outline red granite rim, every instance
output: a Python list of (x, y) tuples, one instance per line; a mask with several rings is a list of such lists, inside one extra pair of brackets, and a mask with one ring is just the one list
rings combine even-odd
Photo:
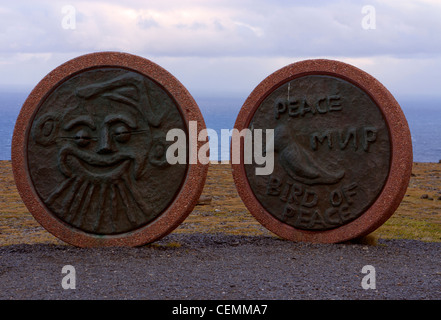
[[(32, 121), (34, 114), (40, 103), (54, 87), (77, 73), (88, 69), (102, 67), (117, 67), (135, 71), (142, 74), (158, 83), (175, 100), (188, 127), (189, 121), (197, 121), (198, 132), (206, 127), (203, 117), (197, 104), (186, 88), (172, 75), (160, 66), (145, 58), (126, 53), (116, 52), (100, 52), (83, 55), (70, 60), (53, 70), (40, 81), (32, 91), (23, 105), (16, 122), (12, 142), (11, 158), (14, 177), (18, 191), (27, 208), (37, 221), (48, 231), (63, 241), (79, 247), (108, 246), (137, 246), (156, 241), (173, 231), (192, 211), (202, 191), (209, 166), (200, 163), (194, 164), (188, 164), (187, 174), (183, 186), (171, 205), (155, 220), (143, 227), (129, 232), (116, 235), (99, 235), (88, 233), (68, 225), (50, 213), (35, 191), (27, 170), (26, 145), (28, 134), (28, 124)], [(198, 147), (202, 146), (205, 142), (198, 141)]]
[(405, 194), (410, 178), (412, 166), (412, 147), (410, 133), (406, 119), (398, 103), (389, 91), (375, 78), (363, 71), (351, 65), (338, 61), (322, 59), (316, 59), (297, 62), (278, 70), (263, 80), (251, 93), (240, 110), (234, 126), (238, 131), (247, 128), (255, 112), (263, 100), (279, 86), (293, 79), (308, 75), (328, 75), (343, 79), (357, 86), (368, 94), (377, 105), (382, 113), (389, 130), (391, 145), (391, 161), (389, 174), (382, 191), (373, 204), (358, 218), (337, 228), (323, 231), (310, 231), (295, 228), (278, 220), (263, 207), (254, 195), (248, 182), (243, 163), (237, 164), (232, 164), (233, 177), (240, 197), (252, 215), (266, 228), (277, 235), (288, 240), (323, 243), (338, 243), (369, 234), (375, 230), (388, 220), (398, 207)]

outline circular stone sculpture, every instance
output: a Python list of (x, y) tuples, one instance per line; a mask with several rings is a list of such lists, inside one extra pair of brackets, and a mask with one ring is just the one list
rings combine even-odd
[[(239, 136), (247, 137), (244, 131), (250, 132), (248, 141), (256, 154), (256, 144), (267, 151), (260, 156), (266, 158), (265, 162), (254, 154), (251, 158), (246, 152), (253, 150), (246, 147), (245, 139), (241, 140), (240, 161), (234, 162), (232, 148), (232, 164), (234, 180), (240, 196), (249, 210), (261, 224), (274, 233), (288, 240), (330, 243), (340, 242), (367, 235), (383, 224), (394, 212), (403, 198), (410, 178), (412, 162), (411, 138), (407, 123), (399, 105), (386, 88), (370, 75), (350, 65), (336, 61), (320, 59), (303, 61), (289, 65), (270, 75), (258, 85), (245, 102), (236, 120), (232, 141), (239, 141)], [(260, 173), (265, 167), (268, 172)]]
[(136, 246), (155, 241), (173, 230), (185, 219), (195, 206), (203, 188), (208, 167), (199, 163), (195, 164), (182, 163), (170, 164), (166, 157), (167, 148), (174, 142), (166, 139), (167, 131), (177, 129), (186, 134), (184, 149), (188, 160), (188, 123), (194, 120), (199, 130), (205, 129), (205, 124), (197, 104), (180, 82), (165, 70), (147, 59), (125, 53), (103, 52), (85, 55), (66, 62), (47, 75), (34, 89), (26, 100), (18, 117), (14, 131), (12, 147), (12, 161), (14, 176), (19, 193), (31, 213), (42, 226), (61, 240), (80, 247), (93, 246)]

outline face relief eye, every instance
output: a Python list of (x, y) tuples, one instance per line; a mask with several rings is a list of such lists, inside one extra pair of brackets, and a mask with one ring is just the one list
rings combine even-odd
[(120, 125), (115, 129), (114, 133), (115, 139), (117, 142), (124, 143), (130, 140), (131, 134), (129, 130), (126, 126), (122, 125)]

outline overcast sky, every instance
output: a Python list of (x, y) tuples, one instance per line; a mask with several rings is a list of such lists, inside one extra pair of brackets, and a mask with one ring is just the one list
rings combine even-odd
[(123, 1), (60, 1), (2, 1), (0, 5), (0, 87), (17, 86), (31, 89), (50, 71), (65, 61), (85, 53), (100, 51), (121, 51), (139, 55), (149, 59), (165, 68), (181, 81), (193, 95), (238, 95), (246, 97), (260, 81), (273, 72), (286, 65), (301, 60), (313, 58), (326, 58), (344, 61), (363, 69), (379, 80), (397, 97), (410, 94), (441, 96), (441, 1), (433, 0), (350, 1), (340, 0), (323, 1), (255, 0), (199, 0)]

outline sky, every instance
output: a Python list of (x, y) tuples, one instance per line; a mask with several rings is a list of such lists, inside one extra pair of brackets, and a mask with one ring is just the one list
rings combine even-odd
[(10, 1), (0, 0), (0, 88), (23, 88), (29, 91), (49, 72), (66, 61), (86, 53), (102, 51), (120, 51), (138, 55), (157, 63), (172, 74), (195, 96), (234, 96), (245, 97), (266, 77), (278, 69), (300, 60), (324, 58), (347, 62), (369, 73), (381, 82), (396, 96), (441, 96), (441, 1), (433, 0), (348, 1), (344, 0), (317, 1), (259, 0), (227, 0), (95, 1), (52, 1), (46, 0), (24, 1)]

